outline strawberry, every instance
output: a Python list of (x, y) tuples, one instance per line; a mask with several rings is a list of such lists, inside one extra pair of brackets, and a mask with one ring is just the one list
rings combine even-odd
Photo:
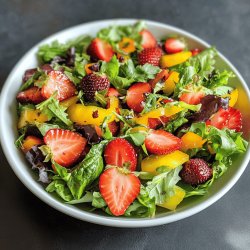
[(132, 109), (136, 112), (140, 112), (143, 110), (144, 106), (145, 105), (143, 105), (146, 98), (145, 95), (146, 93), (150, 93), (151, 91), (151, 87), (149, 83), (144, 83), (141, 82), (133, 84), (128, 90), (127, 93), (126, 100), (128, 107)]
[(194, 105), (198, 104), (202, 101), (200, 100), (206, 95), (201, 91), (197, 92), (192, 92), (184, 93), (179, 97), (180, 101), (186, 102), (186, 103)]
[(110, 87), (110, 83), (107, 77), (105, 76), (101, 76), (94, 73), (87, 75), (82, 79), (82, 83), (81, 83), (85, 98), (89, 101), (93, 101), (95, 96), (95, 92), (107, 89)]
[(129, 206), (136, 198), (140, 192), (140, 181), (138, 177), (131, 173), (128, 173), (122, 169), (113, 167), (106, 170), (101, 174), (99, 182), (99, 186), (100, 192), (103, 198), (107, 204), (110, 210), (113, 215), (118, 216), (123, 215)]
[(148, 124), (149, 128), (154, 129), (155, 129), (165, 124), (169, 121), (169, 118), (165, 116), (160, 116), (160, 118), (148, 118)]
[(180, 149), (181, 145), (181, 139), (180, 139), (172, 134), (167, 132), (163, 130), (151, 130), (147, 136), (145, 140), (145, 144), (146, 148), (149, 152), (153, 154), (160, 155), (167, 154), (173, 151)]
[(17, 101), (21, 103), (30, 103), (37, 104), (45, 100), (41, 93), (41, 89), (37, 88), (39, 87), (34, 86), (34, 87), (29, 88), (23, 91), (18, 93), (16, 97)]
[(76, 162), (81, 155), (86, 145), (87, 141), (86, 139), (79, 134), (75, 132), (69, 131), (71, 130), (57, 129), (51, 129), (45, 134), (44, 139), (44, 141), (50, 149), (51, 150), (54, 161), (61, 165), (65, 167), (69, 167)]
[(185, 45), (184, 41), (181, 40), (177, 38), (169, 38), (165, 41), (164, 48), (165, 46), (165, 51), (169, 54), (171, 54), (183, 51), (185, 49)]
[(94, 38), (96, 39), (93, 39), (87, 50), (87, 53), (96, 61), (100, 60), (108, 62), (109, 61), (110, 61), (114, 53), (111, 45), (105, 41), (99, 38)]
[(147, 48), (141, 51), (138, 55), (138, 63), (141, 65), (143, 65), (147, 63), (151, 64), (155, 66), (159, 66), (159, 62), (161, 57), (163, 53), (161, 49), (158, 47), (154, 47), (156, 48)]
[(192, 56), (195, 56), (201, 52), (203, 50), (201, 50), (197, 48), (196, 48), (192, 50), (191, 49)]
[(164, 69), (162, 69), (161, 72), (157, 73), (155, 78), (149, 81), (149, 82), (151, 85), (153, 89), (157, 83), (161, 81), (164, 81), (168, 78), (169, 74), (168, 70)]
[(104, 156), (106, 163), (106, 164), (120, 167), (129, 166), (129, 170), (131, 171), (135, 171), (137, 163), (137, 155), (132, 145), (126, 140), (122, 138), (116, 138), (108, 143), (106, 147), (104, 152)]
[(110, 122), (108, 124), (109, 129), (114, 137), (115, 136), (116, 136), (119, 130), (119, 123), (118, 123), (114, 121)]
[(205, 124), (213, 126), (219, 129), (227, 128), (232, 129), (238, 132), (241, 131), (242, 127), (242, 115), (240, 111), (234, 108), (230, 107), (227, 109), (222, 109), (222, 108), (209, 119)]
[(207, 162), (202, 159), (198, 158), (193, 158), (195, 159), (191, 159), (186, 163), (185, 163), (180, 173), (180, 176), (183, 181), (189, 184), (194, 185), (198, 185), (204, 183), (209, 179), (212, 177), (212, 169), (208, 166)]
[(43, 97), (47, 99), (50, 97), (57, 91), (57, 95), (56, 98), (60, 101), (67, 99), (75, 95), (76, 93), (76, 89), (74, 84), (69, 80), (65, 74), (60, 71), (53, 70), (48, 73), (48, 78), (46, 82), (43, 86), (42, 89), (42, 93)]
[(141, 44), (144, 49), (149, 48), (153, 48), (157, 46), (157, 41), (153, 35), (149, 30), (143, 29), (140, 33), (141, 37), (142, 35), (142, 40)]
[(108, 97), (115, 96), (117, 97), (121, 95), (120, 94), (115, 88), (111, 87), (108, 89), (107, 95)]

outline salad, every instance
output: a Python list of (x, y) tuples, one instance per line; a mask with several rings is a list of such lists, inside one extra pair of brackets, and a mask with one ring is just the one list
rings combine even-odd
[(228, 81), (233, 81), (234, 74), (226, 70), (221, 71), (216, 66), (217, 51), (213, 47), (206, 49), (190, 48), (183, 37), (168, 34), (160, 40), (156, 39), (143, 22), (138, 22), (133, 25), (108, 27), (100, 30), (95, 37), (82, 36), (63, 44), (56, 41), (40, 47), (37, 54), (39, 63), (37, 68), (29, 69), (24, 72), (21, 86), (16, 98), (18, 119), (17, 125), (19, 136), (15, 143), (22, 151), (47, 192), (52, 193), (68, 204), (79, 204), (90, 211), (101, 210), (112, 216), (139, 217), (153, 217), (160, 209), (175, 210), (181, 202), (191, 196), (205, 195), (216, 180), (221, 177), (230, 166), (234, 157), (246, 151), (247, 143), (242, 136), (242, 113), (235, 107), (238, 96), (238, 90), (228, 85)]

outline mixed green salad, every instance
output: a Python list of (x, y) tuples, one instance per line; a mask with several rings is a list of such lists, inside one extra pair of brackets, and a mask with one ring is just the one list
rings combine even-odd
[(40, 47), (37, 54), (40, 66), (25, 71), (20, 89), (17, 95), (18, 130), (20, 135), (14, 144), (24, 152), (27, 161), (38, 174), (38, 181), (42, 182), (47, 192), (53, 193), (69, 204), (84, 204), (84, 210), (88, 206), (90, 211), (101, 210), (112, 216), (141, 217), (153, 217), (157, 212), (157, 207), (173, 211), (186, 198), (197, 195), (206, 195), (210, 187), (231, 165), (233, 156), (246, 152), (247, 143), (242, 136), (242, 114), (237, 108), (238, 90), (228, 85), (229, 80), (233, 81), (234, 74), (226, 70), (221, 71), (216, 68), (217, 50), (212, 47), (207, 49), (190, 48), (183, 37), (167, 34), (158, 41), (154, 36), (154, 30), (150, 31), (142, 21), (133, 25), (108, 27), (99, 31), (95, 37), (82, 36), (63, 44), (57, 41)]

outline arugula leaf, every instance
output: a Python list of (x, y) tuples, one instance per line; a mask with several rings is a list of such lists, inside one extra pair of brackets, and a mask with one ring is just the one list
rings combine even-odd
[(155, 199), (155, 203), (157, 204), (161, 204), (165, 202), (167, 198), (173, 196), (174, 194), (174, 187), (176, 183), (180, 180), (179, 173), (182, 167), (180, 166), (176, 168), (171, 170), (165, 170), (167, 171), (162, 173), (158, 175), (157, 175), (149, 182), (147, 182), (146, 190), (148, 191), (149, 195), (150, 198)]
[(102, 208), (107, 206), (106, 202), (105, 201), (101, 195), (100, 192), (93, 192), (93, 195), (92, 206), (96, 208)]
[(40, 133), (44, 136), (47, 132), (47, 131), (51, 129), (60, 128), (57, 124), (42, 123), (36, 122), (35, 123), (36, 127), (39, 129)]
[(116, 77), (118, 76), (119, 70), (119, 62), (116, 56), (114, 55), (110, 61), (108, 62), (102, 62), (101, 69), (100, 68), (100, 73), (105, 73), (110, 80), (111, 80)]
[(146, 132), (145, 134), (141, 132), (137, 132), (133, 133), (129, 133), (128, 135), (132, 140), (136, 146), (140, 146), (143, 145), (144, 142), (146, 137)]
[(167, 132), (173, 133), (180, 127), (184, 124), (188, 122), (188, 120), (185, 116), (187, 112), (185, 111), (183, 111), (178, 113), (173, 117), (175, 118), (171, 119), (168, 123), (167, 122), (164, 128)]
[(66, 203), (68, 204), (72, 204), (72, 205), (76, 204), (85, 203), (91, 203), (93, 199), (93, 193), (89, 192), (91, 191), (86, 191), (86, 193), (81, 199), (75, 200), (71, 200)]
[(141, 48), (140, 44), (141, 42), (141, 36), (139, 33), (141, 30), (145, 28), (145, 23), (143, 22), (138, 22), (133, 25), (120, 26), (114, 25), (107, 28), (102, 29), (97, 33), (97, 37), (98, 37), (107, 41), (112, 44), (113, 47), (115, 47), (115, 44), (119, 41), (124, 37), (128, 37), (133, 39), (135, 42), (137, 48)]
[(42, 72), (38, 70), (37, 72), (36, 72), (23, 84), (22, 85), (20, 88), (20, 91), (23, 91), (27, 89), (32, 86), (37, 79), (42, 75)]
[(124, 216), (129, 217), (154, 217), (156, 209), (156, 207), (154, 199), (149, 198), (149, 195), (146, 189), (143, 185), (141, 185), (140, 192), (140, 193), (135, 201), (129, 206), (124, 215)]
[(113, 138), (112, 132), (111, 132), (109, 128), (108, 123), (110, 119), (111, 115), (107, 115), (109, 116), (106, 116), (101, 127), (103, 136), (104, 139), (109, 140)]
[(54, 117), (57, 118), (67, 126), (69, 127), (73, 126), (72, 125), (71, 119), (70, 121), (67, 116), (68, 116), (66, 112), (65, 113), (66, 108), (60, 105), (58, 100), (55, 98), (56, 94), (55, 92), (49, 99), (48, 99), (44, 101), (37, 105), (36, 104), (36, 108), (40, 110), (45, 114), (47, 115), (49, 120), (50, 120)]
[(17, 148), (21, 148), (22, 146), (23, 141), (25, 136), (25, 132), (21, 134), (15, 142), (16, 143), (14, 143)]
[(208, 75), (208, 79), (209, 80), (205, 81), (204, 86), (208, 88), (214, 88), (229, 84), (228, 83), (229, 79), (235, 77), (235, 74), (234, 76), (233, 72), (225, 70), (221, 72), (218, 70), (214, 70)]
[(66, 57), (67, 56), (67, 52), (69, 48), (74, 47), (76, 48), (76, 52), (80, 53), (85, 52), (87, 48), (91, 41), (91, 37), (89, 36), (80, 36), (73, 40), (68, 41), (68, 42), (63, 44), (58, 42), (59, 41), (54, 41), (50, 44), (46, 44), (39, 47), (38, 53), (38, 58), (43, 62), (49, 62), (56, 56)]

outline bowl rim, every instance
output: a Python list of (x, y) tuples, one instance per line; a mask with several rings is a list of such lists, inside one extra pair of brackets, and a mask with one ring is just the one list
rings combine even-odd
[[(16, 175), (27, 188), (35, 195), (50, 206), (61, 212), (78, 219), (89, 222), (101, 225), (117, 227), (125, 227), (129, 228), (148, 227), (155, 226), (169, 223), (183, 219), (199, 212), (208, 207), (218, 200), (230, 190), (240, 177), (247, 166), (250, 159), (250, 148), (248, 147), (241, 164), (238, 168), (234, 176), (221, 189), (206, 200), (201, 202), (193, 207), (188, 208), (184, 211), (177, 212), (167, 216), (162, 216), (158, 218), (136, 218), (112, 217), (104, 216), (84, 211), (84, 210), (79, 211), (79, 210), (73, 207), (67, 206), (62, 202), (57, 200), (45, 191), (38, 188), (38, 183), (36, 184), (27, 181), (25, 176), (22, 172), (22, 168), (17, 167), (20, 163), (18, 158), (12, 156), (11, 147), (6, 147), (8, 139), (4, 132), (8, 125), (4, 123), (4, 116), (5, 106), (8, 90), (11, 86), (10, 85), (15, 72), (19, 67), (26, 57), (35, 52), (38, 47), (43, 44), (56, 39), (56, 37), (71, 30), (86, 26), (97, 25), (100, 23), (104, 23), (108, 26), (114, 23), (118, 23), (124, 25), (136, 22), (138, 19), (123, 18), (119, 19), (108, 19), (100, 20), (84, 23), (64, 29), (47, 37), (35, 45), (23, 55), (21, 59), (18, 61), (9, 74), (2, 88), (0, 99), (0, 135), (2, 148), (8, 162)], [(182, 34), (194, 40), (205, 47), (210, 47), (209, 44), (200, 38), (186, 31), (171, 25), (145, 19), (140, 19), (147, 23), (147, 24), (156, 26), (159, 28), (171, 29), (175, 32)], [(250, 101), (250, 93), (246, 83), (241, 75), (228, 59), (219, 52), (218, 54), (223, 61), (232, 69), (241, 83)]]

